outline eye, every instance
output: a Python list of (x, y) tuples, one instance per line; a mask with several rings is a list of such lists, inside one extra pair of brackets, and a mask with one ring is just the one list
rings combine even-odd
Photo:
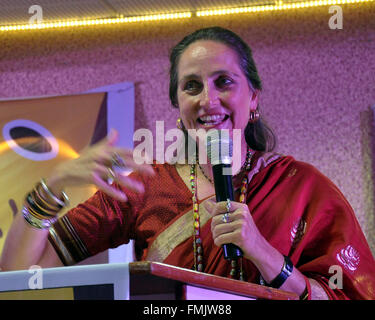
[(216, 79), (215, 84), (220, 88), (224, 88), (229, 86), (235, 82), (230, 78), (226, 76), (221, 76)]
[(200, 91), (202, 86), (198, 81), (194, 80), (190, 80), (186, 82), (184, 86), (184, 91), (193, 92), (195, 92)]

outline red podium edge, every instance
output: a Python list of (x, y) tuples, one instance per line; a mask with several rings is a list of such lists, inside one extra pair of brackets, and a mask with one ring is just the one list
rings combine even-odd
[(181, 282), (187, 284), (217, 291), (240, 295), (257, 299), (276, 300), (299, 300), (298, 295), (294, 293), (246, 282), (218, 276), (182, 268), (157, 262), (145, 261), (140, 262), (133, 262), (129, 263), (129, 270), (130, 274), (148, 274)]

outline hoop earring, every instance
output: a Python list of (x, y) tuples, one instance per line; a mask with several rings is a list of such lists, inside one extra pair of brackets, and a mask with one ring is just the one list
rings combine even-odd
[(259, 119), (260, 118), (260, 114), (258, 108), (254, 111), (250, 111), (249, 120), (248, 122), (252, 124), (256, 123)]
[(176, 127), (181, 130), (185, 130), (185, 128), (183, 124), (182, 120), (179, 116), (176, 121)]

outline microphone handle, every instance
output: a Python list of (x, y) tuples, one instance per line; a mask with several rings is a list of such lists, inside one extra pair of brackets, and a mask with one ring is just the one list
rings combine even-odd
[[(216, 198), (217, 202), (223, 201), (227, 201), (227, 198), (234, 202), (234, 194), (233, 190), (232, 175), (223, 175), (223, 168), (231, 168), (231, 165), (220, 164), (212, 166), (213, 173)], [(236, 259), (243, 256), (242, 250), (237, 246), (233, 244), (225, 244), (222, 246), (224, 254), (224, 258), (228, 260)]]

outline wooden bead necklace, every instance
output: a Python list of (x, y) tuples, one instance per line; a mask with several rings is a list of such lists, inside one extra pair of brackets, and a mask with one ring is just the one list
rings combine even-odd
[[(193, 239), (194, 261), (194, 270), (202, 272), (204, 271), (203, 258), (203, 250), (202, 241), (200, 235), (200, 225), (199, 206), (197, 196), (197, 172), (195, 164), (190, 164), (190, 183), (192, 191), (193, 213), (194, 220), (193, 225)], [(250, 149), (248, 149), (245, 163), (241, 168), (240, 173), (245, 171), (244, 179), (243, 177), (241, 184), (239, 202), (246, 203), (246, 195), (248, 183), (247, 171), (250, 169), (250, 164), (251, 158), (253, 154)], [(239, 258), (239, 265), (237, 260), (231, 260), (231, 266), (230, 277), (235, 279), (244, 280), (244, 276), (242, 262), (242, 258)], [(206, 177), (212, 184), (212, 181), (206, 176)], [(201, 170), (204, 175), (205, 175), (202, 169)]]

